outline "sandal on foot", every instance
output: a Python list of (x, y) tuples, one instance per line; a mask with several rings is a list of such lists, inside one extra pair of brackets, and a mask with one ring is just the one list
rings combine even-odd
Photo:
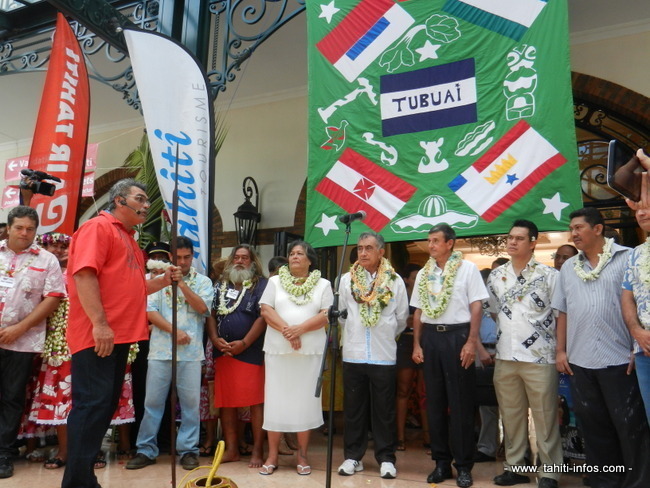
[(310, 475), (311, 473), (311, 467), (308, 465), (304, 465), (304, 466), (299, 464), (298, 466), (297, 464), (297, 474), (302, 475)]
[(65, 466), (66, 465), (66, 461), (60, 459), (60, 458), (54, 457), (56, 458), (51, 458), (45, 461), (44, 464), (44, 468), (47, 469), (57, 469)]
[(106, 459), (106, 455), (103, 451), (99, 451), (99, 452), (96, 457), (94, 464), (94, 469), (102, 469), (106, 467), (107, 463)]
[(214, 456), (216, 446), (206, 446), (203, 445), (199, 446), (199, 456), (202, 457), (210, 457)]
[(128, 450), (118, 450), (116, 453), (116, 458), (119, 460), (128, 460), (134, 457), (132, 451)]
[(43, 450), (39, 448), (37, 448), (31, 452), (26, 455), (26, 458), (28, 462), (33, 463), (41, 463), (45, 461), (46, 460), (46, 456)]
[(262, 465), (262, 469), (259, 472), (259, 474), (264, 475), (271, 475), (279, 468), (275, 465), (271, 464), (267, 465)]

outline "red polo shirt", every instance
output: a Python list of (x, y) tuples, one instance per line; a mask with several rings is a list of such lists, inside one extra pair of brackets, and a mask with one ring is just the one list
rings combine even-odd
[(70, 248), (68, 264), (70, 309), (67, 331), (67, 340), (72, 354), (95, 345), (92, 333), (93, 326), (80, 303), (74, 278), (75, 274), (85, 268), (91, 269), (97, 274), (102, 302), (107, 320), (115, 335), (114, 344), (132, 343), (149, 338), (146, 315), (146, 286), (144, 272), (144, 261), (142, 253), (133, 237), (134, 232), (126, 229), (121, 222), (108, 212), (102, 212), (99, 216), (91, 219), (83, 224), (74, 234)]

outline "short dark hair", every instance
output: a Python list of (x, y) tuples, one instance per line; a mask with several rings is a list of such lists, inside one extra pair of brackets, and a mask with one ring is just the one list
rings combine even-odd
[(288, 263), (288, 259), (286, 257), (282, 256), (274, 256), (269, 260), (268, 265), (268, 269), (269, 273), (274, 273), (282, 266)]
[(8, 226), (11, 227), (15, 218), (23, 218), (27, 217), (34, 221), (37, 228), (40, 222), (38, 214), (34, 208), (24, 205), (20, 205), (13, 208), (9, 211), (7, 218)]
[(497, 266), (501, 266), (509, 262), (510, 260), (510, 259), (503, 257), (499, 257), (493, 261), (492, 264), (493, 268), (494, 267), (496, 263)]
[(480, 273), (484, 282), (486, 282), (488, 278), (492, 271), (490, 268), (484, 268), (480, 270)]
[(605, 222), (599, 210), (594, 207), (585, 207), (574, 211), (570, 213), (569, 218), (571, 220), (579, 217), (583, 217), (585, 221), (592, 227), (596, 225), (601, 224), (604, 228)]
[(564, 245), (560, 245), (557, 249), (558, 252), (561, 248), (566, 247), (571, 249), (573, 253), (573, 255), (577, 255), (579, 251), (578, 251), (576, 247), (570, 244), (562, 244)]
[(193, 254), (194, 249), (193, 242), (192, 240), (185, 236), (178, 236), (176, 240), (176, 249), (190, 249)]
[(290, 254), (293, 249), (298, 246), (302, 247), (304, 249), (308, 259), (310, 262), (309, 270), (310, 272), (318, 268), (318, 256), (315, 250), (310, 244), (305, 241), (301, 240), (297, 240), (290, 243), (288, 247), (288, 254)]
[(454, 230), (453, 230), (451, 226), (445, 223), (441, 223), (434, 226), (429, 230), (428, 234), (430, 235), (437, 232), (442, 232), (445, 238), (445, 241), (456, 240), (456, 234)]
[(528, 229), (528, 234), (532, 241), (536, 241), (538, 238), (539, 232), (536, 224), (531, 221), (524, 219), (517, 219), (512, 223), (511, 230), (515, 227), (526, 228)]
[(126, 198), (131, 187), (136, 187), (146, 192), (146, 185), (132, 178), (126, 178), (116, 182), (109, 190), (109, 203), (107, 209), (109, 212), (116, 209), (115, 198), (120, 197)]

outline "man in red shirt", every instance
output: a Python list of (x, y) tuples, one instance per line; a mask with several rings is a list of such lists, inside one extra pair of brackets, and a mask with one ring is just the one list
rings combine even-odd
[(130, 344), (147, 338), (146, 295), (162, 289), (183, 276), (177, 268), (170, 268), (164, 275), (145, 281), (143, 255), (133, 237), (135, 226), (144, 223), (150, 206), (144, 185), (132, 179), (125, 179), (117, 182), (110, 190), (108, 210), (83, 224), (74, 235), (70, 249), (68, 265), (70, 308), (67, 338), (72, 357), (72, 408), (68, 420), (68, 460), (62, 483), (63, 488), (99, 487), (93, 468), (95, 458), (119, 400)]

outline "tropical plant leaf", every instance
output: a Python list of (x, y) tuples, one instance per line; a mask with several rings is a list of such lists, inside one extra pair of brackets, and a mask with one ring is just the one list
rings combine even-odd
[(458, 22), (455, 18), (444, 15), (434, 14), (426, 20), (426, 32), (429, 37), (438, 42), (449, 43), (459, 38), (461, 35)]

